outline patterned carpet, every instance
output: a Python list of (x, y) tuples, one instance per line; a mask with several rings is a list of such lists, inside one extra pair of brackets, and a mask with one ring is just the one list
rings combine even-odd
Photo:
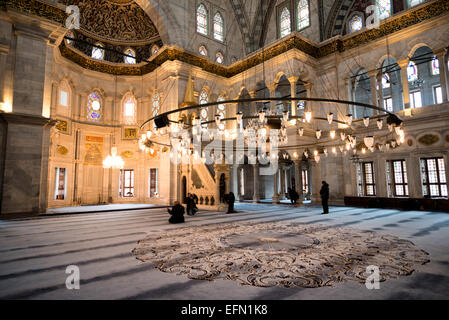
[(207, 280), (212, 281), (218, 279), (234, 280), (241, 284), (262, 287), (305, 287), (310, 288), (328, 286), (333, 286), (337, 283), (348, 281), (356, 281), (364, 284), (367, 278), (366, 269), (369, 265), (379, 266), (381, 281), (402, 276), (411, 275), (417, 267), (430, 262), (428, 253), (416, 247), (412, 242), (388, 235), (345, 227), (331, 227), (317, 224), (309, 225), (297, 223), (271, 222), (252, 222), (248, 223), (227, 223), (176, 229), (148, 236), (139, 242), (133, 253), (140, 261), (153, 263), (160, 271), (186, 275), (189, 279)]

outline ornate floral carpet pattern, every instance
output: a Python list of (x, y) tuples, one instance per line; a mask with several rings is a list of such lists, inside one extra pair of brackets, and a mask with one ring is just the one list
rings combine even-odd
[(428, 253), (416, 247), (412, 242), (390, 235), (344, 227), (336, 227), (321, 225), (308, 225), (296, 223), (268, 222), (270, 223), (218, 224), (178, 229), (148, 236), (139, 242), (133, 253), (141, 262), (151, 262), (161, 271), (185, 275), (190, 279), (207, 280), (225, 279), (236, 281), (243, 285), (266, 287), (278, 286), (285, 287), (314, 287), (331, 286), (343, 281), (356, 281), (364, 284), (368, 275), (365, 269), (371, 265), (378, 266), (380, 271), (380, 281), (412, 274), (417, 266), (430, 262)]

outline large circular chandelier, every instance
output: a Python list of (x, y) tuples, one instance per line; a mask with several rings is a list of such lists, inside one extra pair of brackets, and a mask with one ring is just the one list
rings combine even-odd
[[(214, 163), (222, 161), (226, 158), (225, 153), (206, 155), (200, 136), (206, 136), (209, 142), (217, 139), (222, 140), (223, 144), (232, 145), (233, 151), (239, 151), (248, 152), (248, 157), (261, 163), (269, 156), (279, 158), (278, 154), (269, 154), (271, 147), (275, 144), (279, 151), (290, 151), (292, 158), (312, 159), (319, 163), (322, 154), (326, 155), (339, 153), (348, 154), (357, 157), (368, 152), (384, 152), (395, 148), (405, 142), (405, 134), (402, 120), (395, 114), (376, 106), (357, 102), (332, 99), (310, 98), (254, 98), (222, 101), (189, 106), (169, 111), (148, 119), (141, 126), (141, 135), (139, 142), (140, 149), (152, 153), (157, 146), (171, 148), (171, 158), (192, 157), (206, 163), (206, 158), (212, 158)], [(190, 110), (195, 114), (199, 111), (219, 105), (225, 105), (227, 114), (231, 111), (230, 104), (253, 103), (263, 103), (272, 101), (286, 103), (296, 106), (299, 101), (319, 102), (334, 105), (353, 105), (377, 111), (377, 115), (356, 119), (350, 114), (337, 118), (332, 111), (323, 116), (317, 116), (310, 106), (305, 108), (302, 115), (292, 115), (286, 110), (281, 114), (265, 109), (260, 109), (253, 114), (244, 116), (241, 111), (236, 112), (233, 116), (225, 118), (217, 114), (213, 120), (202, 121), (198, 116), (187, 115)], [(265, 147), (255, 152), (250, 152), (254, 145), (264, 143)], [(296, 137), (294, 144), (289, 144), (289, 139), (292, 135)], [(199, 141), (201, 148), (194, 148)], [(225, 126), (230, 122), (236, 122), (232, 125)], [(240, 138), (244, 143), (236, 143)], [(297, 153), (302, 150), (302, 156)], [(375, 130), (380, 134), (374, 135)]]

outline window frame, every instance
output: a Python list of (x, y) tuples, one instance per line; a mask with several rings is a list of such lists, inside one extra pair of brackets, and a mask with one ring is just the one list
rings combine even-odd
[[(443, 102), (442, 89), (441, 85), (435, 85), (433, 86), (432, 87), (433, 96), (434, 100), (434, 104), (442, 104)], [(437, 89), (441, 89), (440, 90), (441, 101), (439, 103), (438, 99), (437, 94)]]
[[(57, 167), (55, 167), (55, 182), (54, 187), (55, 185), (53, 201), (65, 201), (67, 197), (67, 188), (68, 172), (67, 168)], [(64, 170), (64, 174), (63, 189), (60, 189), (61, 176), (60, 172), (62, 168)], [(57, 198), (61, 196), (59, 190), (63, 190), (62, 198)]]
[[(410, 108), (413, 109), (418, 109), (423, 107), (422, 99), (422, 95), (421, 90), (414, 90), (409, 92)], [(417, 107), (416, 108), (415, 98), (415, 94), (416, 94), (419, 93), (421, 101), (421, 106)], [(412, 105), (412, 100), (413, 102), (413, 108)]]
[[(134, 198), (135, 196), (135, 178), (134, 169), (121, 169), (120, 172), (120, 187), (119, 194), (121, 198)], [(131, 172), (130, 179), (130, 181), (126, 181), (126, 172)], [(132, 194), (133, 195), (127, 195), (126, 190), (129, 189)], [(127, 186), (126, 182), (129, 182), (130, 184), (131, 185)]]
[[(407, 167), (406, 160), (404, 159), (399, 159), (397, 160), (390, 160), (389, 162), (391, 178), (392, 189), (392, 193), (393, 197), (402, 198), (410, 197), (409, 196), (409, 188), (407, 172)], [(402, 177), (402, 183), (396, 181), (396, 172), (394, 164), (399, 162), (401, 165), (401, 169), (400, 173)], [(403, 195), (398, 195), (397, 192), (397, 186), (398, 186), (402, 187), (403, 193)]]
[[(225, 20), (223, 15), (220, 10), (217, 10), (213, 17), (213, 39), (221, 43), (224, 43), (225, 41), (225, 33), (226, 35), (225, 28)], [(221, 19), (222, 25), (222, 38), (224, 39), (220, 39), (216, 38), (215, 34), (215, 30), (216, 24), (215, 18), (218, 14), (219, 15)]]
[[(195, 14), (196, 32), (197, 33), (204, 36), (209, 36), (210, 32), (209, 13), (208, 7), (203, 3), (205, 2), (200, 2), (196, 7)], [(206, 33), (203, 33), (199, 31), (198, 16), (199, 12), (197, 11), (199, 10), (201, 6), (203, 6), (206, 12), (205, 15), (206, 24), (205, 29), (206, 29)]]
[[(288, 36), (289, 35), (295, 30), (293, 23), (294, 19), (292, 18), (291, 1), (286, 1), (284, 2), (278, 6), (277, 13), (277, 31), (278, 39), (281, 39)], [(290, 25), (290, 30), (289, 34), (282, 36), (281, 27), (281, 16), (285, 8), (286, 9), (287, 9), (289, 13)]]
[[(159, 168), (149, 168), (148, 174), (149, 172), (148, 183), (148, 197), (151, 198), (155, 198), (159, 196)], [(154, 192), (152, 192), (152, 170), (155, 170), (155, 177), (154, 184), (155, 182)]]
[[(367, 197), (375, 197), (377, 193), (376, 187), (374, 163), (373, 161), (368, 161), (366, 162), (362, 162), (361, 164), (362, 168), (361, 168), (363, 188), (364, 196)], [(367, 173), (366, 169), (366, 165), (369, 165), (371, 168), (371, 172), (370, 174), (372, 179), (372, 183), (367, 183), (367, 175), (370, 173)], [(373, 188), (373, 194), (368, 194), (368, 186), (372, 186)]]
[[(443, 156), (437, 156), (431, 157), (420, 158), (420, 168), (421, 174), (425, 174), (425, 182), (423, 179), (424, 177), (421, 177), (422, 188), (426, 188), (428, 198), (449, 198), (442, 195), (442, 190), (441, 186), (446, 184), (446, 192), (448, 189), (447, 182), (441, 182), (441, 172), (438, 160), (443, 160), (444, 172), (446, 178), (446, 171), (447, 169), (445, 165), (445, 161)], [(429, 160), (435, 160), (436, 164), (436, 171), (437, 183), (431, 183), (429, 178), (429, 174), (428, 163)], [(431, 188), (430, 190), (431, 185), (438, 185), (438, 190), (439, 196), (432, 196), (431, 193)], [(424, 167), (425, 171), (423, 173), (422, 163), (424, 162), (425, 166)], [(424, 189), (423, 192), (424, 195)]]
[(298, 32), (304, 31), (306, 29), (311, 27), (311, 17), (310, 0), (304, 0), (307, 1), (308, 15), (308, 25), (304, 27), (300, 28), (299, 27), (299, 21), (300, 23), (298, 12), (299, 14), (299, 5), (301, 1), (302, 0), (296, 0), (294, 14), (294, 22), (295, 28), (291, 30), (295, 30)]

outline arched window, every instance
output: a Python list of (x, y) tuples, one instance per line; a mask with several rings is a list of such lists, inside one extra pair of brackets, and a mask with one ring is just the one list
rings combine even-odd
[(136, 120), (136, 116), (137, 102), (135, 98), (132, 93), (127, 93), (124, 97), (122, 101), (123, 109), (123, 115), (124, 123), (130, 125), (135, 124)]
[(391, 80), (390, 81), (390, 76), (388, 74), (384, 74), (382, 78), (382, 87), (383, 89), (388, 88), (390, 88)]
[(97, 43), (95, 46), (92, 50), (92, 58), (99, 60), (103, 60), (104, 58), (104, 51), (103, 47), (104, 47), (101, 43)]
[(310, 18), (309, 5), (309, 1), (307, 0), (300, 0), (299, 2), (298, 0), (297, 11), (297, 30), (299, 31), (310, 26)]
[(410, 61), (410, 62), (407, 68), (408, 80), (409, 82), (416, 81), (418, 78), (418, 71), (416, 65), (413, 61)]
[(363, 20), (361, 16), (359, 15), (355, 15), (350, 19), (349, 24), (349, 32), (352, 33), (361, 30), (363, 27)]
[(425, 2), (425, 0), (408, 0), (409, 8), (413, 7)]
[(439, 70), (439, 61), (437, 57), (435, 56), (431, 62), (432, 70), (432, 75), (439, 75), (440, 71)]
[(136, 64), (136, 58), (135, 60), (136, 55), (135, 51), (132, 49), (130, 48), (125, 51), (124, 62), (128, 64)]
[(159, 51), (159, 46), (155, 45), (154, 45), (151, 50), (151, 55), (156, 55)]
[(219, 12), (217, 12), (214, 17), (214, 23), (213, 27), (214, 31), (214, 39), (219, 40), (217, 41), (223, 42), (224, 40), (224, 20), (222, 16)]
[(88, 97), (87, 110), (87, 117), (88, 121), (99, 122), (102, 118), (102, 99), (100, 95), (97, 91), (93, 91)]
[(200, 46), (199, 49), (199, 53), (204, 56), (207, 56), (208, 54), (208, 52), (205, 46)]
[(291, 32), (291, 17), (289, 9), (286, 7), (284, 7), (281, 12), (280, 19), (280, 37), (282, 38), (290, 34)]
[(159, 114), (160, 110), (160, 96), (158, 92), (156, 90), (153, 95), (152, 104), (152, 109), (153, 117), (155, 117)]
[(391, 16), (391, 0), (377, 0), (376, 3), (377, 6), (379, 10), (379, 18), (382, 20), (387, 18)]
[(220, 64), (223, 64), (224, 62), (224, 57), (222, 53), (221, 52), (217, 52), (216, 55), (216, 62)]
[(208, 34), (208, 22), (207, 11), (206, 7), (202, 4), (200, 4), (197, 9), (196, 15), (197, 25), (197, 32), (201, 34), (206, 35)]
[[(201, 90), (199, 98), (199, 103), (200, 105), (209, 103), (209, 99), (208, 92), (204, 89)], [(200, 112), (200, 116), (202, 121), (208, 121), (208, 110), (207, 108), (203, 108)]]

